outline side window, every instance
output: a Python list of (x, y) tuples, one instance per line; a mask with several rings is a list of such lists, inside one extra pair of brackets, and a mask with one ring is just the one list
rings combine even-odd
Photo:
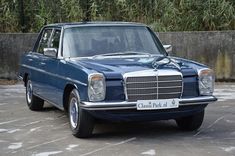
[(52, 48), (56, 48), (58, 52), (60, 38), (61, 30), (55, 29), (54, 33), (53, 34), (51, 39), (50, 46), (48, 47)]
[(44, 48), (48, 48), (48, 46), (50, 38), (52, 31), (52, 29), (45, 29), (41, 37), (37, 51), (38, 52), (43, 54), (43, 50)]

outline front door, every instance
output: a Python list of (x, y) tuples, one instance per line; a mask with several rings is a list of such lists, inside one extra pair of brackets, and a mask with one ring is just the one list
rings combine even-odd
[(35, 47), (32, 54), (33, 54), (33, 57), (29, 59), (32, 63), (35, 70), (35, 72), (30, 75), (33, 85), (34, 93), (35, 94), (41, 97), (44, 97), (45, 91), (45, 74), (45, 65), (43, 62), (43, 61), (45, 58), (44, 54), (43, 49), (48, 47), (49, 43), (52, 33), (53, 29), (51, 28), (45, 28), (40, 35), (41, 37), (38, 43)]
[[(45, 72), (45, 73), (43, 77), (44, 81), (43, 90), (43, 97), (47, 99), (51, 102), (57, 105), (59, 106), (57, 107), (63, 107), (59, 105), (61, 102), (62, 93), (63, 93), (60, 89), (59, 91), (58, 82), (59, 78), (60, 80), (60, 76), (58, 73), (58, 65), (60, 60), (56, 58), (58, 57), (56, 56), (48, 56), (48, 55), (44, 53), (44, 57), (41, 61), (40, 63), (43, 67), (43, 69)], [(57, 28), (54, 28), (48, 45), (48, 48), (55, 48), (58, 54), (60, 40), (61, 36), (61, 30)]]

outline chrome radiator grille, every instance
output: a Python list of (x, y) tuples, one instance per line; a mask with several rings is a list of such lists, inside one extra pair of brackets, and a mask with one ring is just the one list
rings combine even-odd
[(155, 76), (146, 76), (126, 77), (125, 80), (125, 89), (126, 97), (128, 101), (146, 100), (157, 99), (163, 99), (176, 98), (180, 98), (182, 91), (182, 76), (180, 75), (165, 75), (157, 76), (153, 75)]

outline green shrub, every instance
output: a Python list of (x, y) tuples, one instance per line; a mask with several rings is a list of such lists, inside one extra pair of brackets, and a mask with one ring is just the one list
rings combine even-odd
[[(227, 30), (235, 30), (235, 0), (195, 0), (197, 1), (189, 0), (79, 0), (21, 0), (1, 0), (0, 9), (0, 23), (1, 21), (0, 32), (38, 32), (43, 25), (51, 23), (62, 22), (77, 22), (86, 19), (92, 20), (125, 21), (129, 21), (145, 23), (151, 26), (155, 31), (194, 31)], [(21, 6), (23, 1), (23, 11)]]

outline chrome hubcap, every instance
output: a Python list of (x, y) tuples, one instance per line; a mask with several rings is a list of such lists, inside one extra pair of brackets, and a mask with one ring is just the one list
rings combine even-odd
[(75, 129), (77, 127), (78, 119), (78, 102), (76, 98), (74, 96), (70, 101), (70, 122), (73, 129)]
[(32, 99), (33, 92), (32, 89), (32, 84), (30, 80), (27, 82), (26, 96), (28, 103), (31, 103)]

